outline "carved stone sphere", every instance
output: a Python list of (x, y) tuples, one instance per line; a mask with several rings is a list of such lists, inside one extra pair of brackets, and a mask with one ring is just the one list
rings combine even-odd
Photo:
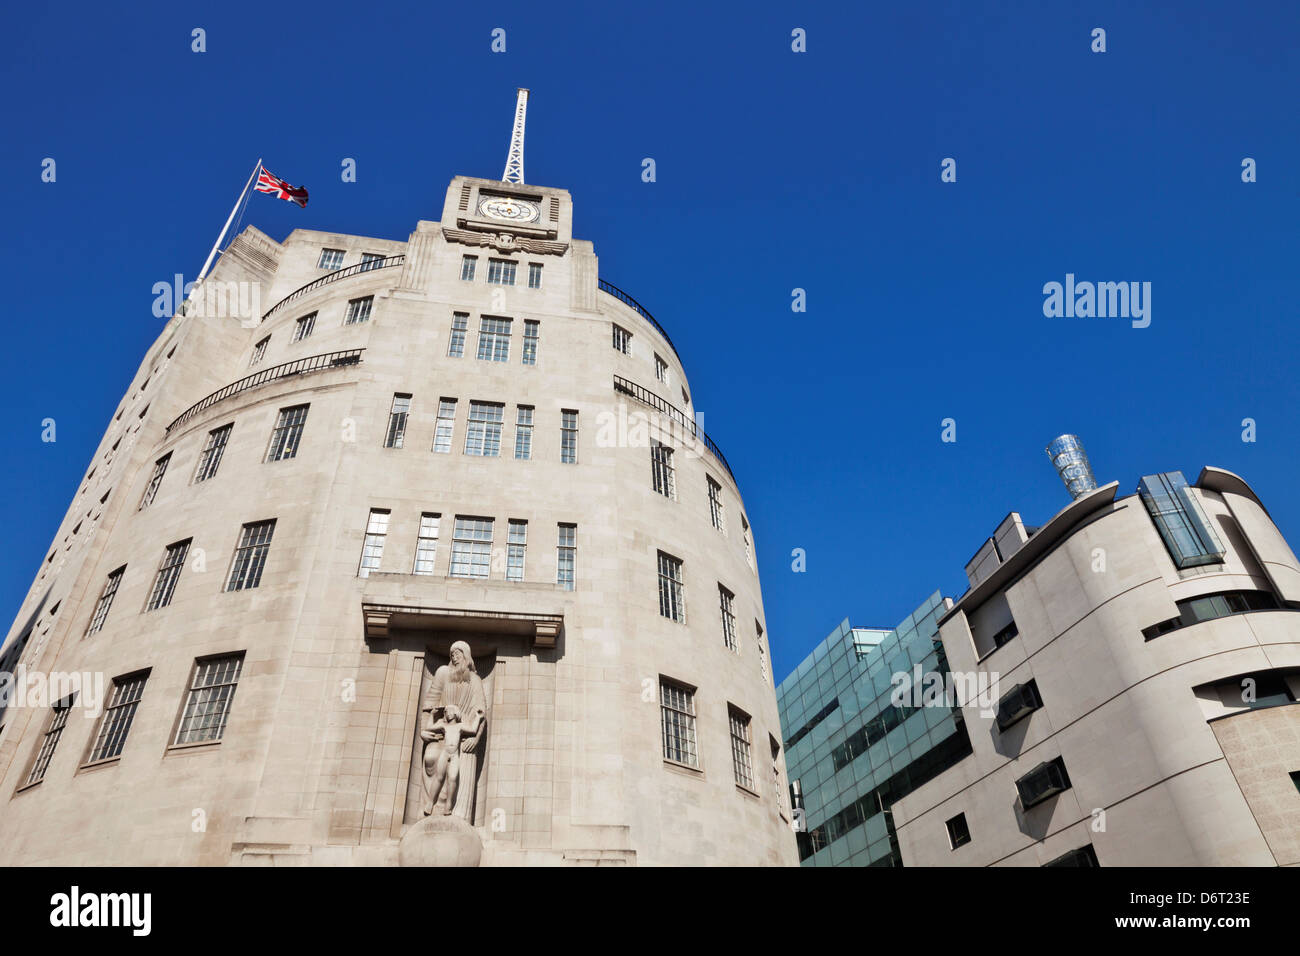
[(399, 861), (401, 866), (442, 867), (478, 867), (482, 852), (482, 844), (476, 830), (460, 817), (435, 814), (410, 827), (401, 840), (399, 847)]

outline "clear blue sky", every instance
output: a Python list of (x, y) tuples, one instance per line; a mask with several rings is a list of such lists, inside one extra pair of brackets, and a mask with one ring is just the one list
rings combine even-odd
[[(0, 42), (4, 132), (0, 153), (7, 330), (0, 398), (6, 410), (0, 608), (15, 613), (111, 414), (161, 321), (151, 315), (154, 282), (196, 273), (254, 160), (312, 191), (307, 210), (257, 195), (245, 219), (280, 239), (296, 226), (404, 239), (419, 218), (436, 218), (452, 175), (500, 176), (516, 86), (531, 87), (526, 178), (573, 191), (577, 235), (595, 241), (603, 276), (637, 296), (669, 330), (688, 367), (696, 405), (739, 476), (756, 537), (778, 680), (845, 615), (860, 625), (893, 625), (936, 588), (959, 595), (966, 561), (1009, 509), (1037, 525), (1068, 501), (1042, 450), (1064, 430), (1083, 436), (1099, 478), (1132, 492), (1141, 473), (1216, 464), (1246, 476), (1291, 541), (1300, 543), (1295, 358), (1300, 4), (1292, 3), (1023, 3), (794, 4), (514, 4), (26, 4), (10, 10)], [(1043, 317), (1043, 285), (1070, 272), (1085, 280), (1152, 282), (1152, 323)], [(358, 160), (358, 183), (339, 181), (344, 156)], [(1258, 183), (1241, 183), (1242, 158), (1258, 161)], [(957, 159), (957, 183), (939, 182), (943, 158)], [(489, 51), (492, 28), (507, 30), (507, 53)], [(955, 418), (958, 442), (940, 443), (940, 421)], [(190, 52), (192, 28), (207, 30), (207, 53)], [(1090, 52), (1092, 28), (1107, 30), (1107, 53)], [(57, 183), (40, 182), (42, 158), (57, 160)], [(794, 287), (807, 289), (808, 312), (790, 312)], [(57, 443), (40, 442), (43, 418), (57, 419)], [(791, 573), (790, 551), (807, 550), (807, 573)], [(792, 28), (807, 30), (807, 53), (790, 51)], [(658, 182), (641, 182), (642, 158), (656, 159)], [(1258, 421), (1258, 442), (1241, 442), (1244, 417)]]

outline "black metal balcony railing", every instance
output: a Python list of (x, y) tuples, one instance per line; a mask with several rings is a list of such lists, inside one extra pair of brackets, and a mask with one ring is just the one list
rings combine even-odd
[(598, 279), (598, 288), (627, 305), (648, 321), (658, 331), (680, 362), (680, 357), (668, 334), (652, 315), (636, 300), (624, 291), (603, 279)]
[(207, 396), (187, 409), (166, 428), (167, 434), (207, 408), (231, 396), (269, 382), (315, 371), (358, 364), (365, 349), (354, 349), (305, 357), (292, 362), (264, 369), (237, 381)]
[(380, 269), (401, 265), (405, 258), (404, 253), (380, 259), (368, 261), (341, 269), (321, 277), (301, 287), (282, 299), (262, 316), (263, 322), (288, 303), (320, 287), (341, 279), (355, 275)]
[(701, 441), (723, 466), (734, 482), (738, 483), (732, 470), (721, 450), (697, 424), (680, 410), (653, 392), (620, 376), (615, 375), (613, 385), (615, 391), (627, 395), (667, 416), (697, 439)]

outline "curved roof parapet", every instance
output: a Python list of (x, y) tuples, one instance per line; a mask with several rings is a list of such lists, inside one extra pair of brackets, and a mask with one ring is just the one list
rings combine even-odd
[(1196, 487), (1221, 493), (1229, 493), (1239, 495), (1251, 499), (1262, 508), (1267, 516), (1268, 509), (1244, 479), (1232, 472), (1212, 466), (1204, 466), (1196, 481)]

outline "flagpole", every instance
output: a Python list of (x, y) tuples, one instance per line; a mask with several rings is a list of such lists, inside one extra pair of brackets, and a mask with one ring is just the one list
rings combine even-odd
[(240, 206), (244, 201), (249, 190), (262, 167), (262, 158), (259, 158), (258, 162), (224, 225), (218, 238), (197, 278), (196, 283), (202, 281), (206, 275), (231, 224)]

